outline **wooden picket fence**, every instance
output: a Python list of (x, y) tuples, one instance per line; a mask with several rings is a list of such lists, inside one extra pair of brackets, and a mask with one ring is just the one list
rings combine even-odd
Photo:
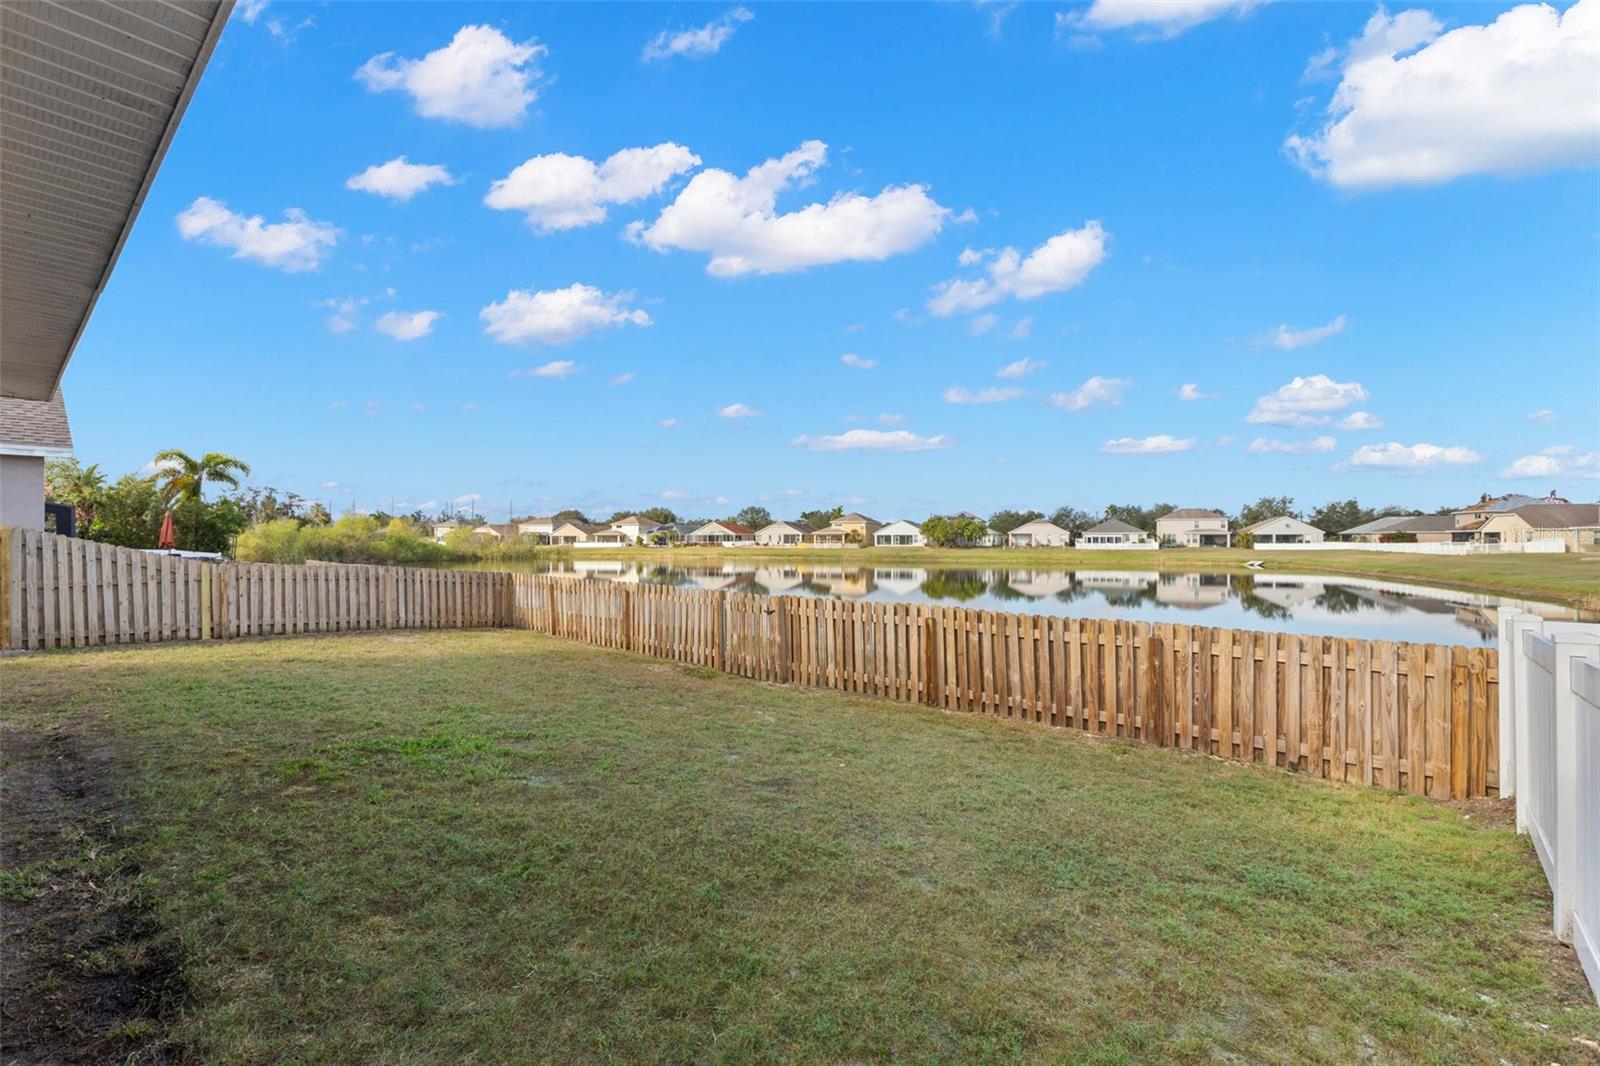
[(511, 626), (766, 681), (829, 689), (1114, 736), (1434, 797), (1479, 797), (1498, 793), (1498, 651), (1221, 629), (1172, 624), (1040, 616), (930, 605), (757, 595), (540, 575), (335, 564), (285, 565), (204, 561), (0, 527), (0, 649), (31, 649), (369, 630)]
[(805, 597), (777, 597), (520, 574), (513, 576), (510, 624), (605, 647), (632, 651), (761, 680), (825, 688), (1126, 738), (1308, 773), (1313, 776), (1448, 798), (1482, 797), (1498, 790), (1497, 651), (1490, 649), (1386, 642), (1137, 622), (1026, 615), (964, 608)]
[(0, 649), (33, 649), (389, 629), (464, 628), (503, 625), (509, 574), (336, 564), (285, 565), (220, 562), (131, 549), (52, 534), (0, 527), (0, 586), (8, 596), (0, 617)]

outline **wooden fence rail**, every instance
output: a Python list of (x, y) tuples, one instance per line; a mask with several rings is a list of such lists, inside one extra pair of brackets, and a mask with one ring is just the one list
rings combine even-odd
[(45, 533), (0, 527), (0, 585), (8, 597), (0, 616), (0, 649), (32, 649), (386, 629), (461, 628), (505, 625), (509, 574), (375, 566), (257, 564), (210, 561), (131, 549)]
[(29, 649), (364, 630), (512, 626), (767, 681), (830, 689), (1131, 739), (1436, 797), (1464, 798), (1496, 794), (1499, 780), (1498, 659), (1495, 649), (1397, 643), (1152, 623), (1025, 615), (954, 607), (731, 593), (540, 575), (333, 564), (285, 565), (201, 561), (0, 526), (0, 649)]

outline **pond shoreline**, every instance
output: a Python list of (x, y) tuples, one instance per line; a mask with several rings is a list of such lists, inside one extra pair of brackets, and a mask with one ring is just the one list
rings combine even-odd
[[(507, 569), (553, 561), (602, 560), (682, 566), (732, 562), (770, 565), (776, 563), (869, 567), (900, 566), (973, 569), (1030, 569), (1152, 571), (1161, 573), (1296, 574), (1374, 578), (1544, 602), (1600, 616), (1600, 554), (1452, 556), (1329, 552), (1286, 557), (1235, 549), (1167, 549), (1151, 551), (1097, 551), (1072, 548), (1016, 549), (855, 548), (847, 549), (783, 548), (624, 548), (578, 549), (548, 547), (492, 553), (462, 562), (480, 569)], [(461, 562), (440, 564), (460, 568)]]

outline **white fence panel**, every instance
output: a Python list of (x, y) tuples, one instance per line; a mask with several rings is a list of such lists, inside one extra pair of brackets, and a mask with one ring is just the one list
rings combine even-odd
[(1579, 771), (1575, 809), (1575, 833), (1578, 841), (1572, 904), (1572, 941), (1591, 985), (1600, 1000), (1600, 660), (1576, 660), (1572, 666), (1571, 688), (1576, 710), (1576, 754)]
[(1522, 635), (1522, 652), (1516, 672), (1527, 700), (1519, 710), (1526, 723), (1521, 735), (1526, 742), (1527, 776), (1519, 793), (1518, 825), (1526, 825), (1553, 892), (1557, 889), (1557, 853), (1559, 826), (1557, 801), (1555, 644), (1529, 631)]
[(1501, 692), (1511, 694), (1501, 705), (1502, 755), (1511, 762), (1510, 782), (1502, 765), (1501, 794), (1515, 797), (1517, 831), (1528, 833), (1551, 886), (1553, 901), (1552, 930), (1559, 939), (1573, 944), (1595, 996), (1600, 1003), (1600, 624), (1543, 621), (1532, 615), (1507, 611), (1501, 618)]

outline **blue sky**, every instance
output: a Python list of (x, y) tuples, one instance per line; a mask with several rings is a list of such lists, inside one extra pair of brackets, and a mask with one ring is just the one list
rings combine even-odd
[(1201, 0), (1148, 6), (294, 4), (238, 6), (65, 379), (80, 460), (136, 470), (160, 447), (230, 451), (254, 465), (254, 480), (344, 507), (437, 507), (472, 498), (491, 518), (572, 504), (599, 512), (661, 504), (708, 516), (759, 501), (780, 515), (839, 502), (883, 519), (943, 510), (1149, 502), (1235, 507), (1264, 494), (1438, 507), (1505, 490), (1595, 499), (1600, 471), (1600, 98), (1600, 0), (1560, 8), (1453, 3), (1428, 9)]

